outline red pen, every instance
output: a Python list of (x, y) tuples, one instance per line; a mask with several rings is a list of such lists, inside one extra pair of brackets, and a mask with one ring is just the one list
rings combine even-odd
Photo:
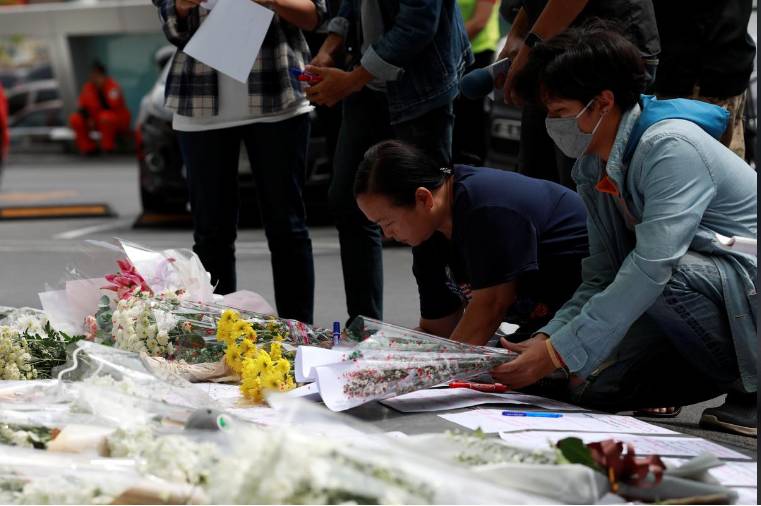
[(509, 389), (508, 387), (502, 384), (497, 383), (491, 384), (474, 383), (464, 382), (452, 382), (447, 385), (451, 388), (466, 388), (474, 390), (483, 392), (496, 393), (506, 393)]

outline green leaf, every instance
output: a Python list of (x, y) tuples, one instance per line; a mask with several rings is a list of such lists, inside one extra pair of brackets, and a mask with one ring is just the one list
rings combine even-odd
[(581, 439), (572, 437), (563, 439), (557, 442), (556, 446), (560, 452), (562, 457), (568, 462), (574, 464), (580, 464), (598, 471), (603, 471), (602, 469), (593, 458), (591, 452), (583, 442)]

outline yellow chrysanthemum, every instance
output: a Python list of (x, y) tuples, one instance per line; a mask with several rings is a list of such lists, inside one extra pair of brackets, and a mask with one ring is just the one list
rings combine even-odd
[(273, 361), (271, 356), (264, 350), (255, 348), (255, 354), (254, 358), (245, 358), (242, 363), (241, 382), (241, 391), (246, 398), (259, 403), (263, 402), (265, 392), (270, 391), (278, 391), (285, 392), (295, 387), (295, 383), (289, 372), (291, 367), (289, 362), (284, 359)]
[(241, 375), (242, 365), (242, 359), (239, 347), (233, 343), (229, 343), (225, 352), (225, 360), (228, 366), (237, 374)]
[(245, 335), (245, 338), (249, 339), (255, 343), (256, 342), (258, 337), (256, 332), (250, 324), (249, 325)]
[(280, 342), (275, 341), (271, 343), (270, 348), (270, 356), (273, 361), (279, 361), (282, 357), (282, 346)]
[(256, 355), (253, 359), (255, 366), (258, 371), (262, 371), (272, 366), (272, 360), (269, 354), (263, 349), (258, 349)]
[(240, 352), (242, 359), (252, 358), (256, 356), (257, 348), (254, 342), (247, 338), (244, 338), (241, 343), (239, 347)]
[(280, 386), (283, 382), (282, 375), (273, 369), (271, 369), (261, 374), (261, 384), (263, 389), (267, 391), (270, 390), (280, 390)]
[(218, 341), (225, 341), (225, 342), (229, 339), (230, 335), (230, 329), (228, 323), (224, 323), (220, 321), (217, 327), (216, 337)]
[(263, 391), (260, 378), (258, 375), (250, 373), (249, 369), (251, 366), (250, 362), (244, 367), (242, 381), (240, 386), (240, 390), (244, 397), (256, 403), (263, 403), (264, 401)]
[(250, 323), (244, 320), (239, 320), (232, 325), (231, 333), (236, 339), (247, 335), (252, 329)]
[(281, 359), (277, 361), (274, 368), (282, 374), (285, 375), (289, 373), (291, 369), (291, 365), (289, 361), (285, 359)]
[(235, 311), (230, 309), (226, 309), (221, 315), (219, 323), (222, 324), (232, 324), (240, 319), (239, 313)]
[(216, 336), (217, 340), (227, 342), (229, 343), (231, 339), (231, 333), (232, 327), (239, 319), (239, 313), (229, 309), (223, 312), (217, 324), (217, 332)]

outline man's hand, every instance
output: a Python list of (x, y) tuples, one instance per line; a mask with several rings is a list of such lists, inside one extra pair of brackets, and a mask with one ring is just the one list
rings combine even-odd
[(333, 56), (327, 52), (323, 51), (319, 51), (309, 64), (316, 67), (331, 68), (335, 67), (335, 60)]
[(335, 67), (335, 55), (344, 49), (344, 39), (336, 33), (330, 33), (326, 38), (317, 54), (313, 59), (310, 64), (317, 67), (323, 67), (330, 68)]
[(539, 334), (522, 343), (512, 343), (501, 337), (501, 343), (504, 348), (520, 354), (512, 361), (501, 365), (491, 370), (491, 375), (496, 381), (505, 385), (512, 389), (518, 389), (533, 384), (556, 370), (547, 348), (546, 340), (549, 336), (545, 334)]
[(372, 80), (373, 76), (361, 66), (357, 67), (352, 72), (347, 72), (333, 68), (318, 67), (311, 65), (307, 65), (305, 70), (322, 78), (321, 82), (306, 89), (307, 98), (312, 102), (316, 104), (331, 107), (338, 103), (351, 94), (361, 90), (366, 84)]
[(527, 62), (531, 49), (524, 44), (521, 44), (520, 48), (511, 63), (503, 88), (505, 103), (512, 104), (519, 106), (523, 106), (523, 102), (519, 96), (515, 93), (514, 86), (515, 77), (520, 72)]
[(192, 9), (197, 7), (201, 4), (203, 0), (175, 0), (175, 10), (178, 16), (184, 19)]

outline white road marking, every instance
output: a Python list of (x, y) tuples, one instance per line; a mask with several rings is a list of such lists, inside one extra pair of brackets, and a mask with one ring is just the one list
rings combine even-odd
[(80, 228), (57, 234), (52, 237), (55, 239), (62, 239), (67, 240), (74, 239), (100, 232), (122, 228), (125, 226), (131, 225), (133, 219), (127, 220), (119, 220), (109, 223)]

